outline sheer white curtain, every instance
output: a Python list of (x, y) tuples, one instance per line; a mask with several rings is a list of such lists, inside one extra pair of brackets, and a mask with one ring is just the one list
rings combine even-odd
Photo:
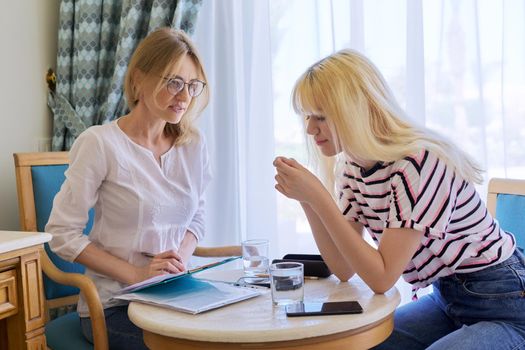
[(274, 127), (272, 113), (272, 88), (269, 4), (265, 1), (223, 1), (205, 1), (200, 11), (194, 39), (203, 57), (211, 88), (211, 102), (200, 121), (201, 127), (207, 139), (214, 178), (207, 192), (207, 235), (202, 245), (236, 244), (247, 238), (270, 238), (272, 249), (278, 249), (277, 230), (276, 195), (273, 189)]
[(197, 26), (197, 43), (204, 53), (213, 84), (213, 103), (204, 121), (215, 164), (216, 178), (212, 189), (209, 210), (216, 234), (227, 235), (276, 234), (272, 239), (278, 255), (288, 252), (315, 252), (315, 246), (305, 219), (298, 205), (274, 192), (271, 162), (274, 155), (292, 156), (305, 163), (307, 158), (303, 130), (290, 105), (290, 91), (297, 77), (313, 62), (341, 48), (354, 48), (366, 54), (382, 71), (399, 101), (413, 119), (447, 136), (474, 157), (486, 171), (486, 180), (493, 176), (525, 178), (525, 80), (525, 2), (521, 0), (285, 0), (205, 1)]

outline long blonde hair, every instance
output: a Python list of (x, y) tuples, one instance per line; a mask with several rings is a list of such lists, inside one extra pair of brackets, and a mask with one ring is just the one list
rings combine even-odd
[(307, 69), (295, 84), (292, 95), (292, 102), (295, 110), (299, 115), (317, 114), (325, 116), (342, 152), (357, 159), (386, 162), (396, 161), (425, 149), (435, 153), (438, 157), (454, 168), (457, 174), (467, 181), (478, 183), (482, 182), (481, 169), (467, 154), (450, 142), (433, 132), (408, 121), (406, 115), (398, 105), (392, 93), (378, 69), (368, 59), (358, 52), (346, 49), (333, 54), (316, 63)]
[(158, 82), (153, 93), (156, 94), (166, 87), (163, 77), (169, 74), (171, 69), (180, 65), (184, 57), (190, 57), (198, 68), (199, 79), (206, 83), (204, 90), (198, 97), (192, 99), (184, 116), (178, 124), (166, 123), (164, 133), (173, 137), (175, 141), (175, 146), (190, 142), (198, 133), (194, 125), (195, 120), (206, 106), (209, 100), (209, 93), (208, 82), (201, 59), (196, 48), (187, 35), (183, 31), (165, 27), (153, 31), (141, 41), (132, 55), (125, 78), (124, 91), (129, 108), (133, 109), (138, 102), (140, 94), (139, 84), (134, 79), (138, 70), (147, 76), (158, 78)]

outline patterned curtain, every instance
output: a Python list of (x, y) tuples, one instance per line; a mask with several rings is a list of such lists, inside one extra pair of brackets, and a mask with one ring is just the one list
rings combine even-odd
[(51, 84), (47, 103), (54, 113), (52, 151), (69, 150), (76, 137), (91, 125), (107, 123), (126, 113), (127, 108), (123, 93), (123, 82), (128, 62), (138, 42), (150, 32), (160, 27), (169, 26), (182, 29), (190, 35), (193, 33), (198, 11), (203, 0), (62, 0), (60, 7), (60, 21), (59, 25), (56, 82), (56, 87)]

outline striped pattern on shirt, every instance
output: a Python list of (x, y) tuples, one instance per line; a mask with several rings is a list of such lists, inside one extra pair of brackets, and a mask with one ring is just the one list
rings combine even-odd
[(450, 166), (429, 151), (423, 150), (417, 154), (392, 163), (378, 163), (372, 168), (366, 171), (348, 158), (337, 170), (336, 189), (339, 195), (339, 207), (346, 219), (362, 223), (376, 243), (380, 243), (382, 234), (385, 228), (410, 228), (424, 232), (421, 243), (403, 273), (403, 278), (417, 288), (426, 287), (438, 278), (456, 273), (473, 272), (506, 260), (515, 250), (515, 241), (513, 235), (502, 230), (497, 222), (491, 217), (473, 185), (459, 177)]

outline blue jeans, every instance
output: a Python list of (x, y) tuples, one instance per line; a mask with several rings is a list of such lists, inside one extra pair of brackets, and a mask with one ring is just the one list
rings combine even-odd
[(394, 315), (394, 331), (383, 343), (374, 348), (378, 350), (391, 349), (401, 349), (405, 350), (418, 349), (444, 350), (525, 349), (525, 257), (517, 249), (510, 258), (503, 262), (476, 272), (463, 274), (456, 274), (438, 279), (433, 285), (434, 292), (397, 309)]
[[(143, 341), (143, 334), (142, 330), (131, 322), (127, 314), (128, 305), (126, 305), (108, 308), (104, 310), (108, 335), (109, 349), (114, 350), (121, 349), (125, 350), (130, 349), (147, 349)], [(91, 319), (86, 317), (87, 318), (80, 318), (83, 335), (89, 342), (93, 342)]]

